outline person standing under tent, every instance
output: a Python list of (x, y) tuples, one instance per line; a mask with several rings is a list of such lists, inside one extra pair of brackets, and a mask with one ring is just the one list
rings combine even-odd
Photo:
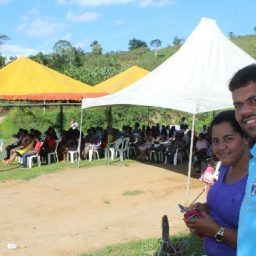
[(241, 206), (238, 230), (238, 239), (237, 256), (249, 256), (254, 255), (256, 240), (256, 169), (256, 143), (255, 145), (256, 137), (256, 64), (252, 64), (237, 71), (229, 83), (229, 89), (232, 93), (233, 103), (235, 108), (236, 118), (242, 128), (249, 137), (253, 146), (251, 150), (252, 158), (249, 163), (248, 178), (244, 199)]
[(72, 118), (70, 122), (70, 127), (72, 130), (76, 130), (78, 128), (78, 124), (74, 118)]
[(180, 128), (181, 130), (185, 130), (186, 128), (187, 125), (188, 127), (188, 122), (184, 116), (181, 118)]
[(201, 133), (205, 136), (208, 135), (208, 130), (207, 125), (204, 124), (202, 128), (202, 129)]

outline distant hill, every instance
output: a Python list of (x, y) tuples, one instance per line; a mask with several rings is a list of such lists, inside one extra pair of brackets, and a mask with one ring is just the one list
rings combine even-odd
[[(148, 48), (138, 48), (134, 50), (126, 51), (109, 52), (104, 54), (102, 54), (91, 52), (84, 52), (80, 49), (73, 47), (63, 49), (61, 53), (56, 52), (46, 55), (40, 52), (30, 58), (40, 63), (76, 79), (91, 85), (95, 85), (125, 70), (134, 65), (136, 65), (147, 70), (152, 71), (177, 51), (182, 46), (180, 45), (179, 45), (162, 48), (157, 51), (157, 55), (155, 54), (155, 50), (151, 50)], [(231, 40), (242, 49), (254, 58), (256, 59), (256, 35), (243, 36), (233, 37)]]
[[(142, 48), (137, 49), (132, 51), (122, 52), (117, 53), (118, 61), (124, 66), (136, 65), (151, 71), (161, 64), (178, 50), (181, 46), (172, 46), (165, 48), (159, 49), (157, 57), (155, 57), (155, 52), (151, 50), (152, 51), (147, 51), (146, 49)], [(240, 36), (232, 38), (231, 41), (250, 55), (256, 59), (256, 35), (248, 35), (246, 36)]]

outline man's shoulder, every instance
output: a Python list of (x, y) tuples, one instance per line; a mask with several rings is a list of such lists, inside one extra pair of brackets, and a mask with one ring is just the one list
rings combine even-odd
[[(256, 142), (253, 147), (252, 147), (250, 151), (254, 158), (256, 158)], [(256, 159), (255, 160), (256, 162)]]

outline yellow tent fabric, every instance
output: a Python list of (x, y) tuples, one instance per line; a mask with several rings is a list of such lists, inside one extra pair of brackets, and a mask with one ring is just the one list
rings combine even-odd
[(40, 64), (29, 59), (30, 58), (21, 57), (6, 66), (0, 70), (0, 99), (7, 100), (72, 100), (81, 100), (82, 98), (97, 97), (105, 95), (107, 93), (100, 92), (94, 87), (71, 78)]
[(95, 88), (99, 91), (111, 94), (123, 89), (132, 84), (143, 77), (150, 72), (146, 70), (137, 66), (132, 66), (126, 70), (96, 85)]

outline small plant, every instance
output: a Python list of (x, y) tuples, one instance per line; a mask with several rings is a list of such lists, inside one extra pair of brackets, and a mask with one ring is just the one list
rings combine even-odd
[(127, 191), (122, 194), (124, 196), (135, 196), (146, 192), (144, 191), (139, 190), (135, 190), (133, 191)]

